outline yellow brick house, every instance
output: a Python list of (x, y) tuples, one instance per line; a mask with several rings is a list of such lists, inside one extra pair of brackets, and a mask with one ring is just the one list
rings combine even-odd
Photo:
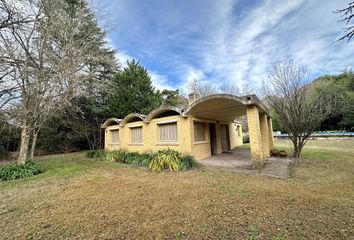
[(268, 109), (262, 103), (255, 95), (249, 95), (241, 97), (228, 94), (213, 94), (191, 102), (187, 105), (177, 107), (173, 106), (162, 106), (154, 110), (147, 115), (143, 115), (138, 113), (132, 113), (121, 119), (113, 118), (107, 119), (102, 126), (105, 130), (105, 149), (110, 151), (113, 150), (120, 150), (134, 152), (153, 152), (163, 148), (171, 148), (179, 151), (185, 154), (191, 154), (198, 160), (207, 158), (214, 154), (218, 154), (242, 145), (242, 130), (240, 122), (234, 121), (238, 117), (247, 114), (252, 158), (259, 160), (269, 156), (269, 151), (273, 148), (272, 125)]

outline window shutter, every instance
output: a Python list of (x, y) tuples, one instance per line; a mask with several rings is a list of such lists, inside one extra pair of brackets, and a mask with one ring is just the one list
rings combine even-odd
[(131, 132), (131, 143), (142, 143), (142, 127), (133, 127), (135, 128), (130, 128)]
[(194, 122), (194, 140), (197, 141), (205, 141), (205, 124), (201, 122)]
[(168, 123), (166, 124), (159, 124), (159, 130), (160, 138), (160, 142), (178, 142), (178, 136), (177, 127), (177, 123)]
[(111, 130), (112, 138), (112, 144), (119, 144), (119, 130)]

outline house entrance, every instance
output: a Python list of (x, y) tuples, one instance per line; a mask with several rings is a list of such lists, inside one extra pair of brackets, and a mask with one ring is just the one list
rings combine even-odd
[(210, 140), (211, 154), (214, 155), (215, 155), (217, 151), (216, 146), (216, 128), (215, 123), (209, 123)]
[(229, 130), (229, 126), (225, 124), (221, 124), (223, 125), (220, 125), (221, 131), (221, 140), (222, 150), (223, 152), (226, 151), (230, 150), (230, 143)]

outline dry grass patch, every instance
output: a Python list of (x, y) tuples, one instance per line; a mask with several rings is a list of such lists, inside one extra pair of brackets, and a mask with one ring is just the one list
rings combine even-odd
[[(354, 234), (354, 163), (353, 154), (344, 152), (337, 152), (332, 149), (324, 151), (331, 153), (331, 158), (320, 158), (318, 153), (323, 147), (313, 150), (310, 144), (306, 151), (313, 160), (301, 160), (293, 170), (293, 179), (283, 180), (225, 172), (216, 170), (197, 169), (184, 172), (151, 172), (143, 168), (98, 162), (86, 159), (83, 154), (68, 154), (41, 158), (40, 163), (46, 168), (47, 172), (32, 178), (0, 183), (0, 234), (2, 239), (192, 239), (350, 239)], [(343, 145), (338, 143), (338, 149)], [(331, 141), (330, 146), (335, 147)]]

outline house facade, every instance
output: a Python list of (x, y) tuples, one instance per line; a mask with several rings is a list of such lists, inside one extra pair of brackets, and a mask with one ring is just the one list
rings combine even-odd
[(262, 159), (269, 156), (269, 151), (272, 147), (273, 139), (271, 134), (271, 120), (268, 111), (255, 95), (251, 95), (242, 97), (226, 94), (215, 94), (193, 101), (188, 105), (178, 107), (170, 106), (163, 106), (156, 109), (146, 115), (135, 113), (130, 114), (123, 119), (109, 118), (102, 126), (105, 130), (105, 149), (110, 151), (113, 150), (119, 150), (133, 152), (153, 152), (163, 148), (171, 148), (179, 151), (185, 154), (191, 154), (198, 160), (207, 158), (215, 154), (219, 154), (225, 151), (238, 147), (242, 145), (242, 130), (241, 123), (234, 120), (239, 116), (247, 114), (250, 138), (252, 158)]

